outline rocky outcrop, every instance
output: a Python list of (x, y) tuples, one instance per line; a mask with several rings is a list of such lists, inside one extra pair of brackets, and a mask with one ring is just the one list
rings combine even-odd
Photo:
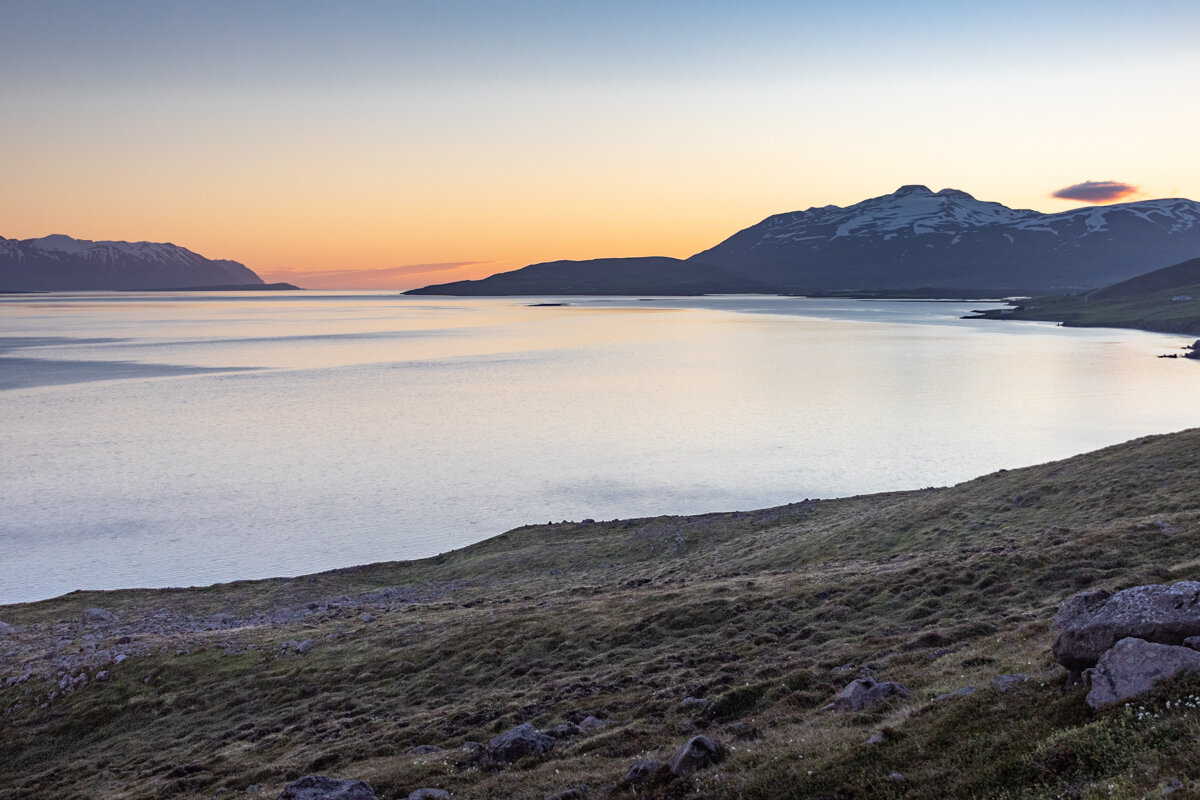
[(1097, 664), (1103, 654), (1124, 638), (1133, 637), (1149, 642), (1167, 645), (1182, 645), (1185, 639), (1200, 634), (1200, 582), (1188, 581), (1169, 585), (1147, 585), (1130, 588), (1112, 595), (1102, 592), (1090, 592), (1070, 598), (1056, 616), (1051, 629), (1059, 632), (1052, 649), (1056, 660), (1075, 673)]
[(1091, 674), (1091, 690), (1087, 696), (1089, 706), (1099, 708), (1119, 703), (1150, 691), (1158, 683), (1184, 673), (1200, 672), (1200, 652), (1187, 647), (1154, 643), (1138, 638), (1129, 637), (1121, 640), (1103, 654)]
[(844, 713), (862, 711), (875, 707), (894, 696), (905, 698), (910, 696), (909, 690), (901, 684), (889, 681), (878, 682), (871, 678), (861, 678), (850, 682), (834, 699), (832, 705), (834, 711)]
[(357, 780), (346, 780), (317, 775), (309, 775), (301, 778), (287, 785), (276, 800), (380, 800), (367, 783)]
[(700, 735), (692, 738), (678, 751), (673, 755), (669, 762), (669, 771), (672, 777), (681, 777), (717, 763), (722, 759), (723, 752), (719, 745), (707, 736)]
[(487, 755), (496, 761), (510, 763), (530, 755), (544, 755), (552, 750), (556, 742), (555, 738), (538, 731), (528, 722), (509, 730), (493, 738), (487, 745)]

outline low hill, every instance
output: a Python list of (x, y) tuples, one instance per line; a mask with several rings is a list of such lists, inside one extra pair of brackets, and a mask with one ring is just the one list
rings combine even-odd
[[(0, 608), (0, 797), (276, 797), (286, 783), (310, 772), (365, 780), (386, 800), (429, 786), (452, 791), (455, 798), (537, 800), (576, 788), (575, 798), (971, 798), (1146, 797), (1200, 790), (1200, 681), (1169, 682), (1132, 705), (1094, 711), (1051, 656), (1050, 620), (1064, 599), (1081, 590), (1200, 579), (1200, 430), (1146, 438), (1047, 465), (993, 473), (956, 486), (798, 503), (759, 511), (530, 526), (427, 560), (377, 564), (315, 575), (185, 589), (73, 593), (54, 600)], [(669, 783), (656, 778), (634, 790), (623, 779), (634, 760), (665, 757), (701, 732), (725, 748), (724, 762)], [(477, 744), (526, 721), (555, 735), (553, 750), (506, 765), (482, 757)], [(858, 676), (902, 682), (911, 693), (870, 710), (840, 714), (825, 708), (837, 692)]]
[(1058, 321), (1067, 326), (1084, 327), (1122, 327), (1169, 333), (1200, 335), (1200, 257), (1147, 273), (1102, 289), (1082, 294), (1033, 298), (1010, 310), (980, 312), (978, 317)]
[(183, 247), (168, 243), (80, 240), (62, 234), (33, 239), (17, 240), (0, 237), (0, 290), (41, 291), (114, 290), (140, 290), (221, 286), (239, 286), (263, 284), (262, 279), (244, 265), (234, 261), (209, 259)]
[(479, 280), (468, 280), (429, 286), (404, 292), (413, 295), (499, 296), (624, 295), (691, 295), (733, 293), (772, 292), (771, 287), (733, 273), (721, 267), (666, 257), (639, 257), (635, 258), (608, 258), (577, 261), (569, 260), (539, 263)]

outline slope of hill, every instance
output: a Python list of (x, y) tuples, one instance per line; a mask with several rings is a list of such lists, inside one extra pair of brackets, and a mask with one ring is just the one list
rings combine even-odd
[(1066, 326), (1089, 327), (1120, 327), (1162, 332), (1200, 335), (1200, 257), (1179, 264), (1153, 271), (1096, 291), (1067, 296), (1036, 297), (1012, 309), (981, 312), (975, 318), (1044, 320), (1060, 322)]
[(1200, 203), (1184, 199), (1164, 199), (1082, 208), (1054, 214), (1008, 208), (998, 203), (980, 201), (955, 188), (934, 192), (924, 186), (912, 185), (847, 207), (828, 206), (772, 216), (693, 257), (698, 261), (725, 266), (749, 277), (797, 292), (937, 287), (948, 289), (986, 288), (1025, 293), (1104, 286), (1200, 253)]
[(640, 257), (546, 262), (499, 274), (480, 280), (468, 280), (419, 288), (404, 293), (418, 295), (500, 296), (509, 295), (551, 296), (570, 295), (687, 295), (729, 293), (772, 292), (772, 287), (715, 266), (665, 257)]
[(78, 240), (64, 235), (53, 235), (37, 239), (17, 240), (0, 237), (0, 289), (25, 291), (90, 290), (136, 290), (184, 287), (262, 284), (262, 279), (242, 264), (227, 260), (211, 260), (176, 245), (163, 243)]
[[(761, 511), (525, 527), (433, 559), (366, 566), (303, 577), (185, 589), (74, 593), (51, 601), (0, 608), (0, 797), (276, 797), (286, 782), (313, 772), (366, 780), (384, 800), (437, 786), (460, 798), (539, 800), (571, 788), (575, 798), (1020, 798), (1189, 796), (1200, 788), (1200, 681), (1168, 683), (1135, 703), (1094, 711), (1051, 657), (1050, 619), (1063, 600), (1079, 590), (1200, 579), (1200, 430), (1146, 438), (1044, 466), (993, 473), (957, 486), (799, 503)], [(723, 762), (668, 783), (661, 773), (635, 788), (623, 780), (634, 760), (666, 757), (699, 732), (725, 748)], [(476, 744), (525, 721), (555, 734), (552, 751), (507, 764), (487, 759)], [(824, 707), (858, 676), (902, 682), (911, 693), (870, 710), (839, 714)]]

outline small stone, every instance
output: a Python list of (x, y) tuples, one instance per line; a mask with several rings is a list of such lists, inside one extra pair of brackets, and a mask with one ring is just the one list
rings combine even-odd
[(1016, 673), (1014, 674), (1003, 674), (995, 676), (992, 681), (992, 686), (997, 690), (1004, 693), (1010, 693), (1016, 690), (1019, 685), (1029, 680), (1029, 675), (1024, 673)]
[(892, 696), (906, 698), (910, 696), (909, 690), (901, 684), (893, 682), (878, 682), (871, 678), (860, 678), (850, 682), (833, 700), (833, 710), (843, 713), (860, 711), (872, 708), (884, 702)]
[(900, 773), (896, 772), (893, 772), (888, 775), (888, 779), (899, 782), (902, 782), (906, 780), (904, 776)]
[(681, 710), (692, 711), (697, 711), (702, 712), (707, 710), (711, 705), (710, 701), (704, 698), (700, 698), (688, 696), (681, 701), (679, 706)]
[(7, 635), (11, 634), (15, 632), (15, 628), (7, 623), (0, 621), (0, 636)]
[(661, 769), (664, 765), (659, 760), (639, 759), (632, 764), (628, 769), (624, 777), (624, 783), (631, 785), (637, 785), (646, 781)]
[(364, 623), (370, 623), (375, 621), (376, 617), (369, 613), (365, 612), (360, 615), (360, 621)]
[(305, 639), (297, 644), (295, 648), (298, 653), (305, 653), (312, 649), (314, 643), (312, 639)]
[(493, 738), (487, 745), (487, 753), (493, 760), (512, 763), (528, 755), (544, 755), (552, 750), (556, 742), (554, 738), (535, 730), (531, 724), (524, 723)]
[(716, 742), (706, 736), (700, 735), (692, 738), (670, 759), (669, 766), (671, 776), (680, 777), (710, 766), (718, 762), (723, 757), (723, 752)]
[(362, 781), (337, 779), (318, 775), (309, 775), (288, 784), (276, 800), (378, 800), (377, 796), (368, 784)]
[(412, 791), (408, 796), (408, 800), (449, 800), (450, 796), (449, 792), (445, 790), (434, 788), (422, 788)]
[(542, 732), (557, 739), (565, 739), (580, 735), (580, 727), (570, 722), (564, 722)]
[(885, 734), (880, 730), (867, 739), (867, 744), (876, 745), (883, 744), (886, 740)]
[(96, 673), (95, 678), (96, 681), (107, 681), (109, 677), (109, 674), (107, 670), (101, 670)]
[(578, 729), (582, 732), (588, 732), (606, 728), (614, 723), (609, 720), (603, 720), (589, 715), (582, 720), (578, 725)]
[(88, 608), (83, 611), (81, 617), (83, 623), (90, 624), (106, 624), (115, 622), (119, 619), (116, 614), (108, 610), (99, 608)]
[(937, 695), (934, 699), (936, 701), (941, 701), (952, 698), (971, 695), (977, 690), (972, 686), (966, 686), (954, 691)]

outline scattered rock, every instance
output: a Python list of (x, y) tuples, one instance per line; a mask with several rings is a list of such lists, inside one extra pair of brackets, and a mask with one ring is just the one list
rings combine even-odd
[(997, 690), (1004, 693), (1014, 692), (1019, 685), (1029, 680), (1029, 675), (1024, 673), (1016, 673), (1014, 674), (1003, 674), (995, 676), (992, 681), (992, 686)]
[(276, 800), (378, 800), (377, 796), (368, 784), (362, 781), (337, 779), (318, 775), (309, 775), (301, 778), (287, 785)]
[(976, 692), (975, 686), (966, 686), (951, 692), (940, 694), (933, 699), (936, 701), (940, 701), (952, 698), (970, 695)]
[[(368, 612), (365, 612), (360, 615), (360, 621), (364, 623), (370, 623), (376, 620), (375, 616)], [(425, 791), (423, 790), (417, 790), (420, 791)]]
[(1159, 682), (1186, 672), (1200, 672), (1200, 652), (1185, 647), (1149, 642), (1139, 638), (1128, 637), (1121, 640), (1103, 654), (1092, 673), (1091, 689), (1086, 699), (1089, 706), (1099, 708), (1124, 701), (1149, 691)]
[(679, 706), (681, 710), (701, 712), (707, 711), (711, 705), (710, 701), (704, 698), (700, 698), (688, 696), (681, 701)]
[(411, 747), (408, 752), (415, 755), (426, 755), (441, 752), (442, 748), (438, 746), (430, 744), (425, 744)]
[(1133, 587), (1111, 595), (1103, 590), (1081, 593), (1067, 600), (1054, 619), (1051, 629), (1060, 631), (1052, 649), (1056, 660), (1074, 672), (1078, 672), (1097, 663), (1102, 654), (1123, 638), (1137, 638), (1149, 642), (1167, 645), (1182, 645), (1186, 638), (1200, 635), (1200, 582), (1187, 581), (1168, 585), (1148, 585)]
[(886, 740), (886, 735), (880, 730), (867, 739), (867, 744), (876, 745), (883, 744)]
[(674, 777), (680, 777), (710, 766), (720, 761), (723, 755), (721, 748), (711, 739), (706, 736), (699, 735), (690, 739), (669, 761), (669, 772)]
[(843, 713), (860, 711), (877, 706), (893, 696), (905, 698), (910, 696), (909, 690), (901, 684), (893, 682), (878, 682), (871, 678), (861, 678), (850, 682), (834, 699), (832, 705), (834, 711)]
[(312, 639), (306, 639), (298, 643), (295, 648), (298, 653), (305, 653), (312, 649), (314, 643)]
[(888, 779), (898, 782), (903, 782), (906, 780), (905, 776), (897, 772), (893, 772), (888, 775)]
[(579, 722), (578, 726), (578, 730), (582, 732), (589, 732), (602, 729), (615, 723), (610, 720), (603, 720), (589, 715)]
[(0, 636), (11, 634), (15, 632), (15, 628), (7, 623), (0, 621)]
[(105, 624), (117, 622), (118, 618), (116, 614), (108, 610), (99, 608), (88, 608), (83, 611), (81, 617), (83, 623), (88, 624)]
[(450, 796), (449, 792), (445, 790), (434, 788), (422, 788), (412, 791), (408, 796), (408, 800), (449, 800)]
[(727, 726), (726, 731), (738, 741), (751, 741), (761, 738), (761, 734), (758, 729), (744, 722), (737, 722)]
[(580, 727), (570, 722), (565, 722), (548, 729), (541, 732), (551, 736), (557, 739), (565, 739), (580, 735)]
[(556, 743), (555, 739), (534, 729), (530, 723), (524, 723), (493, 738), (487, 745), (487, 753), (493, 760), (512, 763), (528, 755), (542, 755), (550, 752)]
[(564, 790), (557, 793), (546, 798), (546, 800), (586, 800), (588, 787), (577, 787)]
[(631, 785), (637, 785), (643, 783), (648, 780), (660, 770), (663, 766), (662, 762), (657, 760), (645, 759), (639, 759), (632, 764), (628, 769), (624, 777), (624, 783)]

